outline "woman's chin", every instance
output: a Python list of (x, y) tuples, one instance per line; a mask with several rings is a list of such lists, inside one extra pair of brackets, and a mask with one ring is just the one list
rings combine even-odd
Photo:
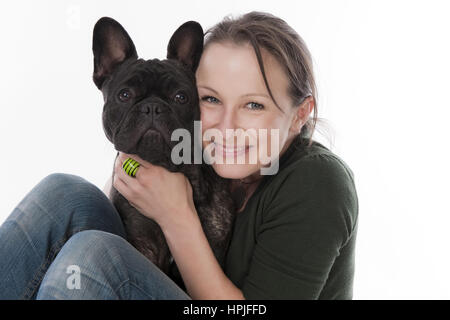
[(212, 166), (216, 173), (223, 178), (232, 179), (242, 179), (247, 177), (253, 174), (258, 170), (259, 170), (259, 166), (256, 164), (250, 165), (252, 164), (220, 164), (214, 163)]

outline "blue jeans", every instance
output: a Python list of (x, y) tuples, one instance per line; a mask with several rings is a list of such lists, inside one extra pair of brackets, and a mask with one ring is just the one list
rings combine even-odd
[(91, 183), (75, 175), (56, 173), (46, 177), (29, 192), (0, 227), (0, 299), (184, 299), (191, 298), (158, 268), (126, 241), (124, 228), (118, 213), (110, 201), (101, 190)]

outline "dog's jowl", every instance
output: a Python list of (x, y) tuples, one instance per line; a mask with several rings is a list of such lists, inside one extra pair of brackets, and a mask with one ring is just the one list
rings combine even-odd
[[(103, 95), (104, 103), (102, 118), (104, 131), (108, 140), (112, 142), (116, 150), (124, 153), (135, 154), (153, 164), (162, 166), (172, 172), (182, 172), (189, 180), (192, 186), (194, 201), (204, 232), (217, 259), (222, 267), (230, 238), (235, 209), (233, 201), (229, 194), (228, 181), (217, 176), (208, 164), (195, 164), (193, 159), (188, 163), (174, 164), (171, 160), (171, 150), (178, 143), (171, 140), (171, 133), (180, 127), (188, 130), (193, 137), (194, 121), (200, 120), (199, 100), (195, 80), (195, 71), (198, 65), (203, 47), (203, 30), (197, 22), (189, 21), (180, 26), (171, 37), (167, 49), (167, 59), (162, 60), (156, 59), (145, 60), (138, 57), (135, 46), (125, 29), (114, 19), (104, 16), (95, 25), (93, 33), (93, 44), (94, 64), (93, 81)], [(117, 190), (112, 187), (110, 198), (120, 214), (126, 230), (128, 241), (163, 271), (184, 288), (180, 275), (172, 258), (163, 234), (157, 223), (138, 212)], [(201, 141), (192, 140), (191, 150), (197, 149)]]

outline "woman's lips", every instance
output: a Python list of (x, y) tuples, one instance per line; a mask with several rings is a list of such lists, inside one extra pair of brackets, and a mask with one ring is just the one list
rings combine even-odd
[(252, 146), (225, 146), (219, 143), (215, 142), (213, 142), (215, 150), (219, 153), (221, 153), (226, 156), (239, 156), (245, 154)]

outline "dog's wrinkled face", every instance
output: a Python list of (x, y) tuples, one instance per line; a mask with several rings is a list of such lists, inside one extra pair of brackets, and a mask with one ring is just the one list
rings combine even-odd
[(180, 142), (171, 140), (172, 132), (179, 128), (187, 129), (193, 138), (194, 120), (200, 120), (199, 102), (195, 80), (195, 73), (203, 47), (203, 32), (199, 24), (191, 21), (184, 24), (175, 32), (169, 42), (166, 60), (154, 59), (150, 60), (138, 59), (133, 42), (121, 25), (113, 19), (105, 17), (98, 21), (94, 29), (93, 45), (94, 59), (94, 72), (93, 79), (98, 88), (102, 91), (104, 99), (103, 120), (103, 127), (106, 135), (118, 151), (138, 155), (146, 161), (163, 166), (172, 171), (175, 166), (170, 158), (172, 148)]
[(197, 90), (191, 72), (187, 72), (177, 61), (166, 60), (160, 61), (156, 59), (146, 61), (139, 59), (120, 66), (111, 81), (104, 86), (105, 102), (103, 113), (103, 127), (108, 138), (114, 145), (116, 150), (131, 154), (137, 154), (143, 159), (156, 164), (164, 164), (171, 163), (170, 158), (172, 147), (179, 142), (171, 140), (171, 133), (178, 128), (187, 128), (193, 135), (193, 120), (199, 120), (199, 112)]

